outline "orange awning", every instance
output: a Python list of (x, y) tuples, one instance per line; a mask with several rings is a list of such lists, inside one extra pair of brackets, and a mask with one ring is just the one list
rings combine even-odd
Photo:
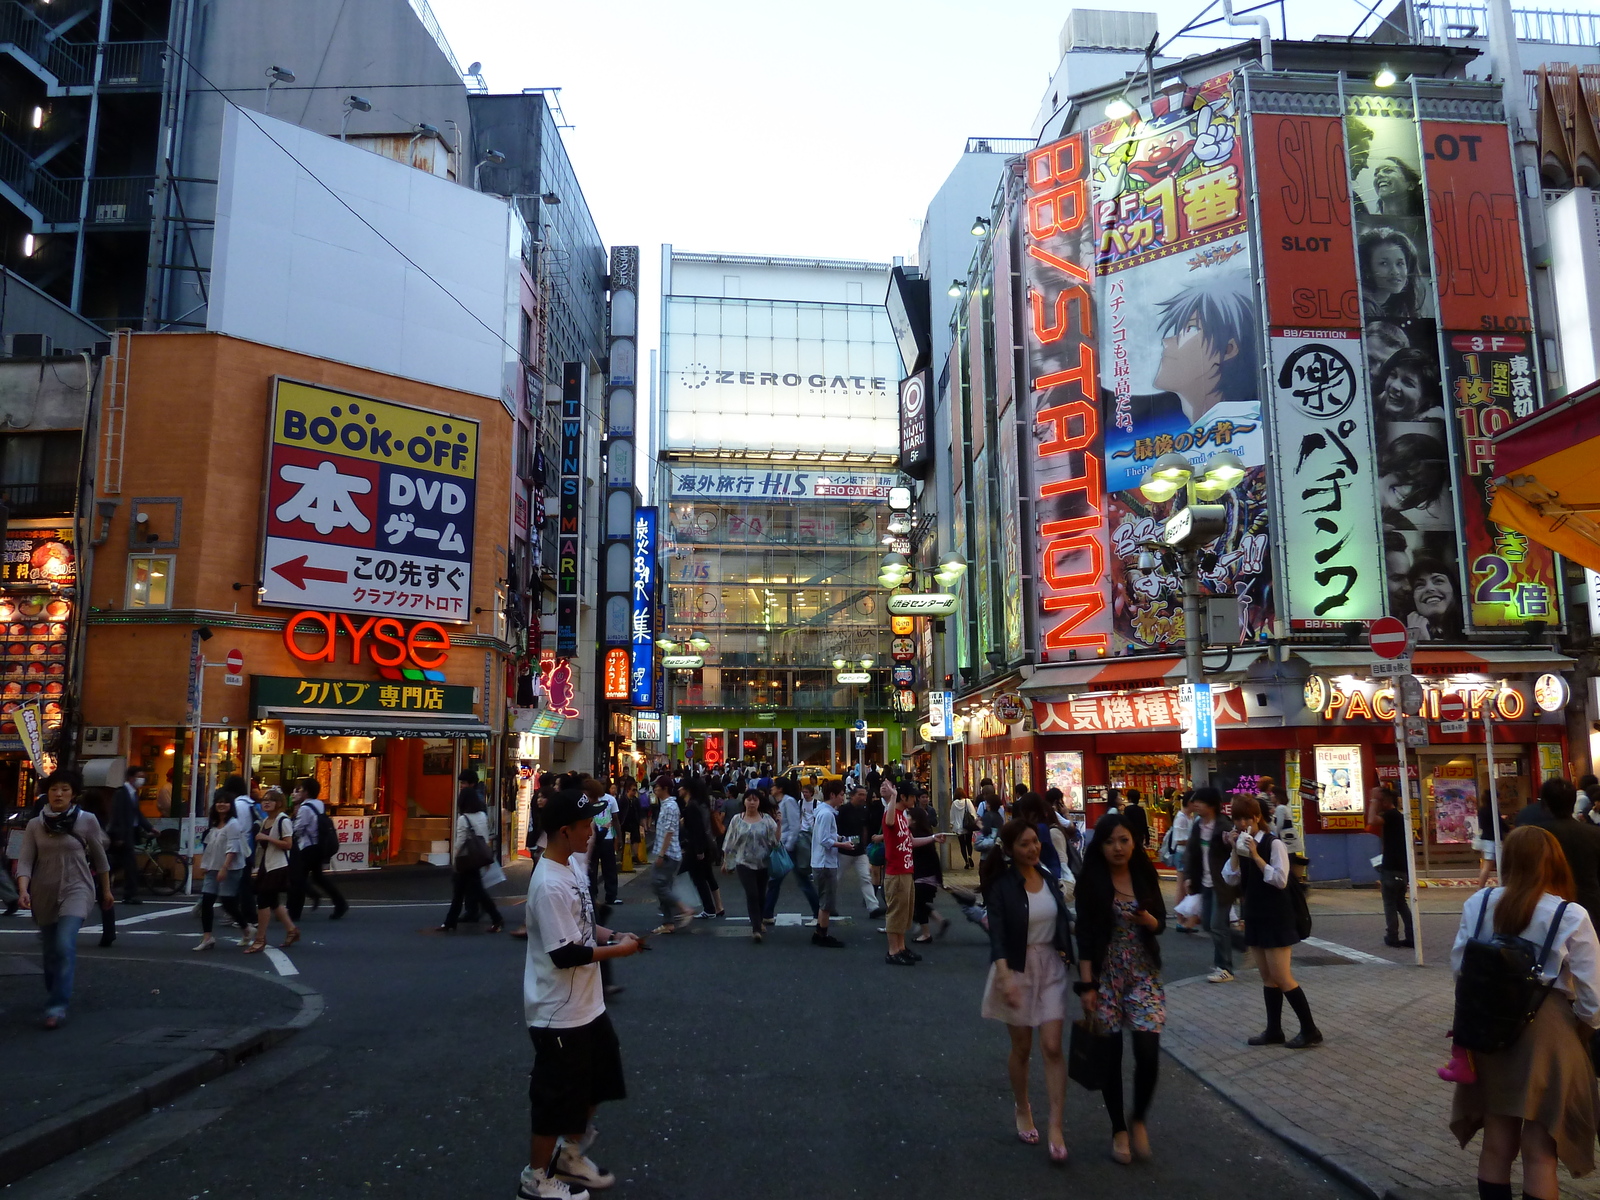
[(1537, 542), (1586, 567), (1600, 571), (1600, 386), (1599, 382), (1542, 409), (1494, 437), (1495, 447), (1496, 494), (1488, 517), (1496, 523), (1521, 532)]

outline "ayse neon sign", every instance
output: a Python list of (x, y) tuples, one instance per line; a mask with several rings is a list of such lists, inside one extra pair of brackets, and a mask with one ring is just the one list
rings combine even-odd
[(1093, 292), (1094, 240), (1089, 188), (1086, 134), (1079, 133), (1030, 152), (1026, 158), (1027, 218), (1025, 227), (1026, 282), (1029, 313), (1027, 348), (1037, 445), (1035, 469), (1040, 551), (1038, 586), (1042, 659), (1064, 659), (1067, 651), (1082, 649), (1106, 652), (1111, 618), (1106, 588), (1108, 550), (1105, 505), (1103, 444), (1096, 363)]

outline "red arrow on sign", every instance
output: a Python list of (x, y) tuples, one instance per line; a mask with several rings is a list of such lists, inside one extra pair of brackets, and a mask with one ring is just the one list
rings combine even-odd
[(236, 675), (241, 672), (244, 664), (244, 658), (241, 650), (236, 648), (231, 650), (226, 657), (226, 666), (229, 674)]
[(1408, 640), (1407, 629), (1404, 623), (1393, 617), (1383, 617), (1372, 622), (1369, 627), (1369, 645), (1373, 652), (1381, 658), (1392, 659), (1401, 657), (1405, 654)]
[(306, 579), (340, 583), (348, 582), (348, 571), (310, 567), (308, 563), (308, 554), (299, 557), (272, 567), (271, 570), (282, 577), (299, 590), (305, 590)]
[(1453, 694), (1445, 694), (1440, 697), (1438, 704), (1438, 713), (1440, 722), (1460, 721), (1466, 718), (1466, 703), (1460, 696)]

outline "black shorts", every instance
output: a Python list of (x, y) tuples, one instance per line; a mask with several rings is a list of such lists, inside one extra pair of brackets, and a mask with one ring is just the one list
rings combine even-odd
[(588, 1123), (590, 1109), (603, 1102), (622, 1100), (626, 1097), (620, 1046), (608, 1014), (604, 1012), (588, 1025), (557, 1029), (529, 1028), (536, 1058), (530, 1074), (531, 1133), (535, 1136), (557, 1136), (581, 1133)]

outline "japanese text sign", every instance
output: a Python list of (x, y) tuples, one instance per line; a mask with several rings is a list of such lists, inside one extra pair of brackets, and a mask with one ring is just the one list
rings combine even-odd
[(1271, 349), (1275, 392), (1274, 457), (1286, 557), (1290, 628), (1332, 628), (1330, 623), (1377, 618), (1384, 612), (1383, 566), (1379, 534), (1370, 410), (1360, 336), (1355, 331), (1273, 330)]
[[(1163, 688), (1123, 693), (1077, 696), (1065, 701), (1035, 703), (1034, 707), (1036, 728), (1039, 733), (1092, 733), (1149, 730), (1172, 730), (1181, 728), (1183, 712), (1178, 688)], [(1248, 722), (1242, 696), (1237, 689), (1219, 690), (1209, 689), (1215, 725), (1241, 725)]]
[(306, 710), (470, 715), (474, 712), (473, 688), (426, 682), (328, 680), (321, 678), (254, 676), (251, 681), (254, 689), (254, 706), (281, 709), (302, 709)]
[(278, 379), (274, 383), (261, 572), (261, 605), (396, 615), (452, 622), (469, 621), (479, 426), (474, 420)]
[(633, 523), (631, 590), (630, 653), (631, 658), (629, 689), (631, 703), (637, 707), (651, 708), (655, 703), (655, 621), (659, 510), (654, 505), (635, 508)]

